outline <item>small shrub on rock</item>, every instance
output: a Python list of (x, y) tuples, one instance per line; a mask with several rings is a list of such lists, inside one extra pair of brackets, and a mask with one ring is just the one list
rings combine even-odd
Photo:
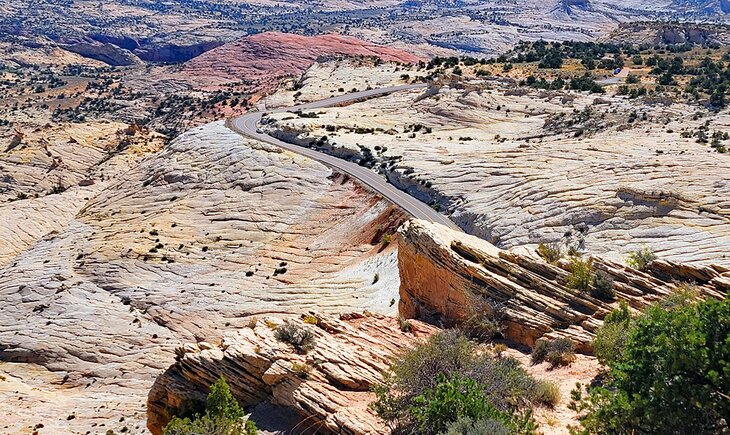
[(407, 319), (399, 315), (398, 319), (399, 329), (403, 332), (408, 333), (412, 332), (413, 328), (411, 322)]
[(481, 341), (488, 341), (502, 334), (503, 327), (501, 322), (505, 319), (504, 305), (497, 302), (491, 299), (486, 299), (479, 296), (474, 296), (470, 298), (469, 305), (470, 309), (469, 316), (464, 320), (460, 326), (461, 330), (470, 338)]
[(631, 267), (640, 271), (646, 271), (650, 263), (657, 259), (656, 254), (649, 247), (645, 247), (637, 251), (630, 252), (627, 257), (626, 264)]
[(590, 290), (594, 280), (594, 274), (592, 268), (592, 260), (585, 260), (576, 256), (572, 256), (568, 268), (570, 273), (566, 279), (566, 286), (570, 288), (585, 292)]
[(312, 367), (304, 363), (296, 362), (292, 364), (292, 370), (296, 375), (302, 379), (307, 379), (311, 373)]
[(556, 384), (550, 381), (543, 380), (538, 383), (535, 389), (534, 394), (534, 400), (547, 406), (552, 407), (556, 405), (560, 402), (561, 396), (559, 388)]
[(546, 339), (539, 339), (535, 344), (531, 357), (532, 363), (537, 364), (546, 361), (553, 367), (566, 366), (572, 363), (575, 359), (575, 344), (568, 338), (561, 337), (552, 340)]
[(285, 323), (277, 327), (275, 333), (275, 338), (280, 341), (290, 344), (296, 349), (298, 353), (306, 353), (315, 348), (316, 344), (315, 334), (307, 328), (298, 325), (292, 322), (285, 322)]
[(562, 255), (562, 249), (561, 244), (556, 242), (550, 243), (541, 243), (538, 245), (537, 252), (543, 259), (549, 263), (555, 263), (561, 259)]
[(591, 295), (596, 298), (606, 301), (613, 301), (616, 297), (616, 293), (613, 286), (614, 283), (612, 278), (605, 271), (599, 270), (594, 274), (592, 284)]

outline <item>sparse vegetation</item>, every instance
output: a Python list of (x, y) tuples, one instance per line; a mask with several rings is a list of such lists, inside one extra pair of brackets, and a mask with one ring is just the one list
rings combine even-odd
[(537, 364), (546, 361), (554, 368), (560, 366), (566, 366), (571, 364), (575, 359), (575, 343), (568, 338), (561, 337), (554, 339), (540, 339), (536, 342), (531, 355), (532, 364)]
[(307, 353), (316, 347), (316, 339), (314, 333), (310, 330), (293, 322), (286, 322), (283, 324), (278, 326), (275, 331), (275, 338), (280, 341), (292, 345), (298, 353)]
[(650, 263), (657, 259), (656, 254), (648, 247), (644, 247), (639, 250), (635, 251), (629, 253), (625, 263), (630, 267), (631, 267), (640, 271), (646, 271)]

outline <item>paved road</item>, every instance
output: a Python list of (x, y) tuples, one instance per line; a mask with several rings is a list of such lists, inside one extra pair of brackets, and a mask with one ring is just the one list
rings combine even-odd
[[(351, 176), (403, 209), (413, 217), (445, 225), (453, 229), (460, 230), (448, 217), (436, 211), (426, 204), (416, 199), (387, 182), (385, 178), (369, 169), (339, 158), (304, 147), (285, 142), (263, 133), (259, 133), (258, 124), (262, 117), (263, 112), (251, 112), (233, 119), (230, 124), (231, 128), (238, 133), (251, 138), (281, 147), (321, 162)], [(412, 84), (375, 89), (342, 95), (323, 100), (288, 108), (270, 110), (266, 113), (274, 113), (330, 107), (349, 102), (404, 90), (427, 88), (427, 84)]]
[(600, 80), (597, 80), (596, 83), (600, 85), (606, 85), (617, 84), (622, 82), (622, 78), (620, 77), (613, 77), (611, 78), (604, 79)]

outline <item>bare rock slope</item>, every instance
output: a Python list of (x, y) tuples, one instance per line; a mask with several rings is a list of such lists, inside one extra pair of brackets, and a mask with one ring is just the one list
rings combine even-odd
[[(666, 105), (649, 101), (641, 103), (608, 94), (597, 97), (579, 92), (549, 92), (519, 88), (507, 80), (480, 80), (473, 77), (425, 91), (402, 92), (343, 107), (318, 110), (314, 115), (271, 114), (267, 131), (283, 139), (313, 147), (370, 166), (403, 190), (451, 215), (464, 230), (504, 248), (556, 241), (570, 237), (581, 239), (588, 252), (616, 260), (645, 245), (654, 249), (662, 258), (683, 262), (730, 264), (726, 248), (730, 242), (730, 204), (727, 199), (730, 158), (681, 135), (682, 131), (701, 128), (707, 119), (693, 119), (694, 108), (680, 103)], [(324, 75), (307, 74), (301, 94), (307, 95), (328, 85)], [(709, 128), (723, 131), (730, 121), (724, 112), (712, 118)]]
[[(39, 236), (8, 255), (0, 272), (0, 371), (9, 382), (0, 382), (0, 415), (4, 415), (0, 431), (15, 433), (38, 423), (57, 433), (116, 430), (144, 431), (145, 398), (156, 376), (174, 361), (174, 347), (181, 341), (219, 341), (223, 328), (246, 326), (248, 316), (305, 311), (338, 312), (367, 309), (377, 312), (393, 312), (398, 282), (395, 252), (381, 240), (401, 222), (402, 214), (380, 198), (316, 162), (245, 140), (218, 123), (192, 130), (96, 191), (77, 186), (57, 196), (61, 210), (65, 199), (82, 201), (62, 225), (40, 226)], [(32, 198), (2, 205), (2, 209), (32, 204), (37, 211), (28, 215), (28, 221), (56, 210)]]
[(280, 79), (297, 76), (305, 71), (320, 57), (340, 55), (377, 57), (387, 62), (415, 63), (422, 59), (405, 51), (369, 43), (353, 37), (334, 34), (314, 36), (305, 36), (275, 32), (267, 32), (246, 37), (222, 46), (205, 53), (186, 63), (180, 73), (192, 77), (204, 77), (209, 84), (237, 82), (244, 78), (258, 87), (268, 89)]

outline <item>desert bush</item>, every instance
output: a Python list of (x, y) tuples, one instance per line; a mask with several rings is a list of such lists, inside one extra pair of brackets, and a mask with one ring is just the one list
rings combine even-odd
[(643, 247), (642, 249), (635, 251), (629, 253), (626, 260), (626, 264), (631, 267), (640, 271), (646, 271), (649, 264), (653, 261), (657, 259), (657, 257), (653, 251), (647, 247)]
[[(497, 359), (485, 352), (478, 352), (475, 344), (459, 331), (447, 330), (434, 335), (427, 342), (419, 344), (401, 354), (394, 362), (382, 385), (375, 387), (376, 399), (370, 406), (397, 434), (436, 434), (447, 429), (459, 416), (468, 417), (476, 423), (484, 419), (496, 419), (502, 422), (514, 433), (518, 430), (525, 434), (533, 421), (520, 412), (531, 405), (541, 403), (536, 398), (537, 381), (522, 368), (517, 360), (507, 357)], [(470, 401), (478, 398), (487, 408), (470, 408)], [(444, 410), (449, 408), (466, 410), (459, 413), (448, 413)]]
[(561, 259), (562, 255), (562, 247), (560, 243), (556, 242), (550, 243), (541, 243), (538, 245), (537, 252), (544, 260), (550, 263), (555, 263)]
[(444, 435), (510, 435), (515, 431), (502, 421), (485, 418), (477, 420), (467, 417), (461, 417), (449, 424), (445, 430)]
[(302, 315), (303, 322), (306, 324), (312, 325), (316, 325), (318, 324), (318, 320), (316, 316), (312, 314), (306, 314)]
[(244, 414), (240, 406), (231, 393), (229, 387), (224, 378), (220, 377), (211, 387), (206, 402), (205, 411), (203, 415), (198, 414), (191, 418), (175, 416), (164, 429), (163, 435), (255, 435), (257, 431), (255, 424), (251, 421), (244, 422), (243, 418)]
[(531, 355), (532, 364), (540, 363), (546, 360), (553, 367), (570, 365), (575, 359), (575, 344), (568, 338), (561, 337), (554, 339), (539, 339), (536, 343)]
[(592, 285), (591, 295), (596, 298), (606, 301), (613, 301), (616, 297), (616, 293), (613, 287), (613, 280), (605, 271), (599, 270), (594, 273)]
[(489, 419), (498, 421), (511, 428), (511, 417), (508, 413), (500, 411), (491, 404), (478, 384), (470, 378), (462, 378), (457, 375), (449, 378), (442, 374), (437, 377), (437, 385), (432, 389), (427, 389), (420, 395), (414, 398), (411, 413), (415, 421), (418, 432), (423, 434), (430, 433), (438, 434), (446, 430), (448, 425), (459, 418), (465, 417), (474, 420)]
[(292, 322), (286, 322), (283, 324), (278, 326), (275, 331), (275, 338), (280, 341), (290, 344), (296, 349), (298, 353), (306, 353), (315, 348), (316, 344), (316, 340), (312, 331), (305, 327), (300, 326)]
[(681, 283), (669, 294), (656, 303), (657, 306), (665, 310), (669, 310), (687, 305), (698, 299), (699, 295), (699, 291), (695, 285), (687, 283)]
[(501, 335), (503, 327), (501, 322), (505, 319), (504, 305), (490, 299), (475, 295), (469, 298), (469, 313), (467, 318), (461, 323), (460, 328), (467, 336), (473, 339), (483, 341), (487, 341)]
[(554, 383), (550, 381), (543, 380), (538, 383), (535, 388), (533, 397), (535, 401), (548, 406), (553, 407), (559, 403), (561, 398), (559, 387)]
[(610, 362), (619, 360), (621, 357), (631, 322), (631, 315), (628, 306), (625, 301), (621, 301), (620, 306), (606, 316), (603, 326), (597, 330), (593, 343), (594, 352), (599, 362), (604, 365), (608, 365)]
[(412, 332), (413, 327), (410, 321), (402, 316), (399, 316), (398, 319), (399, 329), (403, 332), (409, 333)]
[(292, 366), (292, 370), (294, 374), (303, 379), (307, 379), (311, 373), (312, 367), (304, 363), (293, 362)]
[(606, 385), (592, 389), (588, 398), (579, 405), (588, 411), (582, 421), (582, 433), (649, 434), (714, 434), (727, 433), (730, 402), (727, 393), (730, 388), (730, 299), (698, 301), (691, 301), (666, 309), (659, 304), (649, 307), (646, 312), (632, 321), (620, 357), (607, 360), (609, 368)]
[(570, 259), (570, 263), (568, 269), (570, 273), (566, 279), (566, 286), (583, 292), (590, 290), (594, 280), (594, 274), (592, 268), (592, 260), (585, 260), (577, 256), (572, 256)]

